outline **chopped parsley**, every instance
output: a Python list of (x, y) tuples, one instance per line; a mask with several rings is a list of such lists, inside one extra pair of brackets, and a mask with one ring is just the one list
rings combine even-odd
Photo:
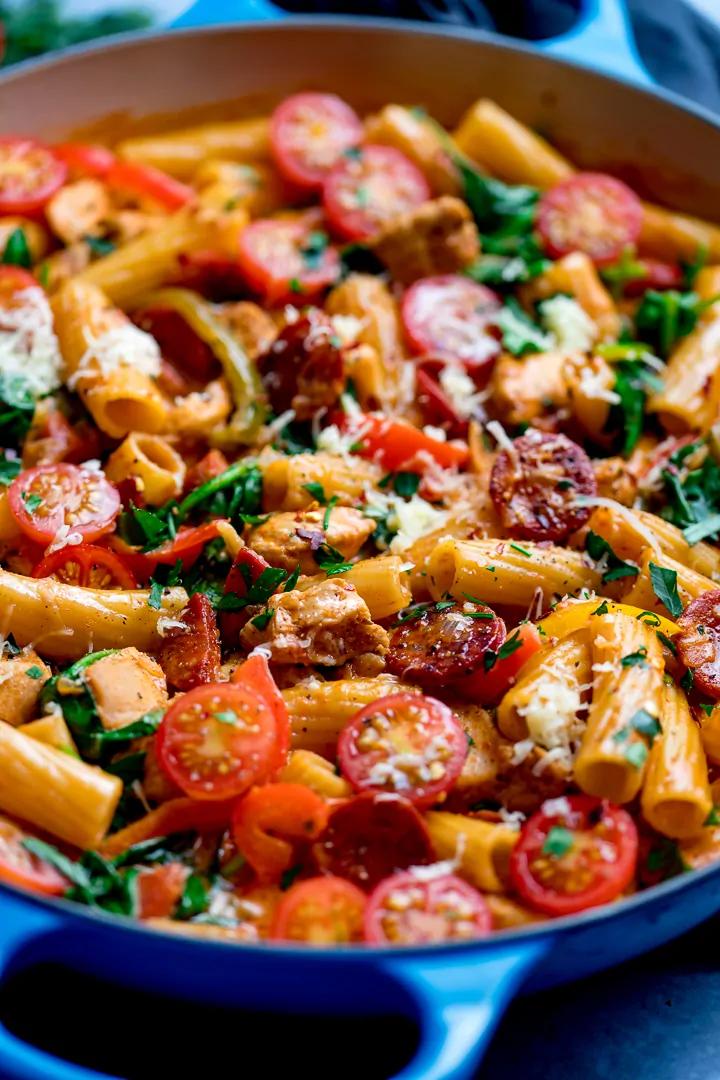
[(694, 672), (692, 669), (688, 668), (680, 680), (680, 685), (687, 694), (691, 691), (694, 681)]
[(315, 501), (321, 504), (325, 504), (327, 501), (323, 486), (318, 482), (310, 482), (301, 486), (311, 495), (311, 496)]
[(9, 486), (22, 470), (21, 462), (19, 458), (10, 458), (5, 450), (0, 453), (0, 486)]
[(354, 564), (346, 561), (344, 555), (326, 542), (321, 544), (313, 554), (316, 562), (320, 568), (326, 570), (326, 576), (329, 577), (346, 572), (352, 569)]
[(677, 578), (677, 571), (662, 567), (650, 562), (649, 569), (651, 582), (655, 595), (664, 605), (672, 617), (677, 618), (683, 612), (683, 605), (678, 593)]
[(304, 263), (306, 271), (314, 271), (320, 269), (322, 265), (325, 254), (329, 245), (329, 238), (326, 232), (320, 231), (312, 231), (307, 236), (303, 245), (300, 247), (299, 251)]
[(554, 825), (549, 830), (542, 847), (542, 854), (554, 858), (560, 858), (567, 854), (574, 846), (574, 838), (572, 832), (563, 826), (558, 826)]
[[(602, 583), (618, 580), (625, 577), (634, 576), (639, 573), (639, 568), (633, 564), (620, 559), (615, 553), (611, 546), (604, 538), (590, 530), (585, 538), (585, 550), (594, 561), (599, 562), (606, 557), (606, 565), (601, 578)], [(599, 610), (594, 614), (605, 614), (608, 612)]]
[(339, 500), (339, 496), (335, 495), (329, 501), (323, 517), (323, 529), (326, 533), (330, 524), (330, 517), (333, 509)]
[(147, 602), (150, 607), (160, 611), (162, 604), (162, 597), (164, 589), (180, 584), (182, 580), (182, 559), (177, 559), (174, 565), (164, 564), (159, 564), (156, 568), (150, 584), (150, 594)]
[(648, 667), (647, 658), (647, 648), (643, 646), (636, 651), (621, 658), (621, 667), (628, 667), (637, 666), (645, 668)]
[(103, 257), (115, 251), (117, 246), (114, 242), (104, 238), (86, 235), (83, 239), (90, 249), (91, 253), (97, 257)]
[(213, 713), (215, 719), (224, 724), (233, 726), (237, 726), (239, 719), (237, 714), (233, 710), (229, 709), (224, 711)]
[(512, 543), (509, 545), (511, 549), (516, 551), (522, 555), (529, 558), (532, 557), (532, 553), (515, 543)]
[(32, 265), (32, 258), (25, 234), (22, 228), (17, 228), (11, 232), (6, 243), (1, 262), (4, 265), (13, 265), (27, 269), (31, 269)]
[(44, 674), (43, 670), (35, 665), (26, 670), (26, 675), (29, 677), (36, 680), (42, 678)]
[(613, 353), (622, 348), (626, 357), (614, 360), (615, 382), (613, 389), (619, 400), (611, 405), (605, 427), (605, 432), (616, 436), (622, 455), (629, 455), (636, 446), (642, 433), (647, 397), (649, 392), (655, 392), (663, 386), (657, 374), (643, 357), (643, 350), (647, 352), (647, 346), (634, 344), (621, 346), (599, 346), (597, 352), (609, 359), (614, 359)]
[(541, 330), (538, 326), (524, 311), (518, 302), (512, 297), (508, 297), (502, 310), (496, 315), (495, 322), (501, 331), (503, 347), (509, 352), (516, 356), (546, 351), (552, 348), (554, 341), (552, 337)]
[(625, 758), (634, 768), (641, 769), (646, 760), (648, 755), (648, 748), (643, 742), (637, 742), (627, 747), (625, 754)]
[(22, 497), (25, 508), (29, 514), (32, 514), (42, 506), (43, 500), (40, 496), (26, 492), (22, 492)]
[(0, 430), (2, 434), (2, 441), (6, 447), (18, 448), (27, 434), (34, 416), (35, 402), (25, 379), (21, 376), (0, 371)]
[[(290, 577), (289, 572), (283, 569), (271, 567), (266, 567), (255, 581), (251, 581), (250, 568), (242, 564), (239, 568), (245, 582), (247, 590), (243, 596), (233, 592), (227, 593), (221, 598), (218, 604), (218, 611), (237, 612), (243, 610), (248, 606), (265, 605), (280, 585), (286, 582)], [(299, 566), (295, 573), (299, 573)]]
[(703, 823), (703, 827), (720, 825), (720, 817), (718, 814), (719, 807), (716, 803), (712, 808), (706, 819)]

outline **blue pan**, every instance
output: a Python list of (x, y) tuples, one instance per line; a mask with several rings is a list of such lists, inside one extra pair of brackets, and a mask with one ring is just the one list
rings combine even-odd
[[(256, 108), (302, 86), (333, 88), (363, 108), (391, 101), (422, 104), (450, 124), (481, 94), (492, 96), (522, 120), (545, 131), (583, 167), (607, 167), (629, 176), (644, 193), (677, 208), (712, 218), (717, 206), (720, 128), (712, 116), (652, 87), (629, 38), (625, 13), (616, 0), (587, 0), (576, 33), (545, 44), (545, 51), (506, 43), (491, 35), (372, 20), (322, 19), (286, 20), (264, 0), (202, 0), (181, 18), (183, 31), (123, 39), (23, 66), (0, 79), (0, 130), (54, 136), (110, 116), (115, 135), (132, 129), (137, 117), (185, 110), (249, 96)], [(394, 1080), (470, 1080), (505, 1006), (516, 992), (542, 989), (591, 974), (668, 942), (720, 910), (720, 865), (674, 879), (653, 890), (605, 908), (467, 945), (393, 951), (359, 948), (316, 950), (275, 946), (239, 946), (161, 934), (63, 901), (45, 900), (0, 885), (0, 978), (13, 969), (40, 961), (54, 961), (132, 987), (218, 1005), (331, 1014), (405, 1013), (417, 1021), (422, 1035), (415, 1058)], [(0, 1075), (17, 1080), (102, 1080), (99, 1074), (59, 1060), (23, 1042), (0, 1026)], [(612, 71), (612, 78), (566, 61), (567, 57)], [(240, 26), (226, 22), (250, 15), (258, 21)], [(194, 30), (189, 26), (221, 20), (226, 23)]]

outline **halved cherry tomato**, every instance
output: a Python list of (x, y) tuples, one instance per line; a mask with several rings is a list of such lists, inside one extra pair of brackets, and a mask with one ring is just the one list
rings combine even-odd
[(222, 800), (243, 794), (255, 784), (263, 782), (275, 764), (275, 743), (277, 726), (273, 709), (254, 692), (237, 684), (215, 683), (196, 687), (173, 702), (162, 721), (156, 737), (156, 751), (159, 763), (166, 775), (184, 791), (195, 799)]
[(490, 497), (505, 529), (515, 538), (537, 541), (560, 541), (586, 523), (592, 512), (591, 507), (578, 505), (578, 496), (597, 496), (597, 484), (591, 461), (583, 449), (563, 434), (545, 433), (531, 428), (527, 433), (513, 440), (513, 456), (504, 450), (500, 452), (493, 467), (490, 483)]
[(267, 884), (278, 881), (284, 871), (296, 862), (295, 847), (289, 840), (308, 842), (317, 839), (327, 825), (329, 811), (326, 801), (309, 788), (300, 784), (277, 783), (254, 789), (238, 801), (233, 813), (231, 827), (235, 844), (255, 872), (260, 883)]
[(14, 137), (0, 138), (0, 215), (19, 215), (32, 214), (41, 209), (54, 193), (65, 183), (68, 173), (67, 165), (47, 146), (33, 139)]
[(197, 561), (206, 543), (218, 536), (218, 522), (224, 519), (217, 519), (195, 527), (180, 527), (175, 538), (165, 542), (159, 547), (147, 553), (141, 551), (139, 547), (127, 544), (117, 535), (110, 536), (107, 542), (110, 548), (122, 556), (139, 581), (148, 580), (153, 574), (158, 564), (174, 566), (179, 558), (185, 571)]
[(382, 415), (370, 414), (355, 415), (334, 413), (330, 416), (331, 423), (337, 423), (342, 430), (357, 435), (357, 449), (352, 451), (362, 457), (372, 458), (389, 471), (395, 471), (412, 466), (413, 471), (423, 472), (428, 466), (427, 455), (443, 468), (460, 467), (466, 464), (470, 454), (466, 443), (458, 441), (444, 442), (429, 435), (408, 423)]
[(607, 801), (584, 795), (575, 795), (547, 802), (523, 824), (519, 840), (511, 855), (510, 873), (512, 884), (522, 898), (539, 911), (556, 916), (570, 914), (609, 902), (617, 897), (631, 882), (636, 868), (638, 849), (638, 833), (634, 820), (627, 811)]
[(210, 346), (200, 338), (180, 312), (174, 308), (157, 304), (134, 312), (133, 319), (136, 325), (154, 337), (164, 357), (185, 375), (203, 385), (221, 373), (221, 365)]
[(73, 426), (58, 408), (45, 413), (40, 423), (33, 423), (23, 445), (23, 464), (27, 467), (50, 464), (66, 461), (77, 464), (97, 457), (99, 452), (99, 439), (97, 429), (86, 421), (82, 420)]
[(631, 279), (624, 283), (623, 292), (626, 297), (638, 297), (648, 290), (662, 291), (672, 289), (683, 291), (685, 281), (682, 268), (679, 264), (666, 262), (652, 258), (644, 258), (636, 260), (644, 271), (643, 276)]
[(362, 141), (364, 133), (362, 122), (353, 109), (336, 95), (320, 93), (300, 93), (287, 98), (275, 109), (270, 122), (270, 136), (272, 156), (279, 171), (286, 179), (309, 190), (320, 190), (329, 171), (336, 163), (344, 151), (356, 146)]
[(295, 412), (295, 419), (302, 421), (311, 419), (319, 409), (334, 407), (345, 385), (343, 354), (337, 334), (330, 319), (318, 308), (310, 308), (304, 315), (284, 328), (270, 347), (256, 362), (272, 408), (278, 415), (292, 408)]
[(423, 423), (444, 428), (449, 437), (463, 438), (467, 435), (468, 421), (459, 414), (455, 406), (440, 385), (439, 378), (446, 365), (443, 360), (428, 359), (420, 362), (416, 368), (416, 399), (422, 413)]
[(519, 641), (518, 646), (508, 655), (497, 658), (488, 670), (478, 670), (472, 675), (453, 684), (453, 689), (466, 699), (481, 704), (491, 704), (499, 699), (515, 683), (522, 668), (534, 653), (538, 651), (547, 640), (532, 623), (524, 623), (509, 635), (507, 641)]
[(368, 791), (332, 809), (326, 830), (313, 847), (313, 859), (321, 872), (348, 879), (365, 891), (371, 891), (381, 881), (396, 871), (430, 863), (436, 858), (426, 823), (411, 802), (399, 797), (391, 799)]
[(493, 320), (502, 307), (502, 300), (490, 289), (461, 275), (444, 275), (418, 280), (405, 293), (402, 304), (403, 323), (412, 351), (417, 355), (436, 354), (453, 359), (473, 369), (488, 366), (501, 351), (499, 336), (493, 329)]
[(642, 203), (635, 193), (622, 181), (602, 173), (577, 173), (559, 182), (542, 195), (537, 207), (537, 226), (547, 253), (553, 258), (560, 258), (575, 251), (584, 252), (599, 266), (615, 262), (627, 247), (634, 246), (641, 232), (643, 213)]
[(703, 594), (690, 602), (677, 620), (681, 633), (675, 640), (679, 658), (693, 674), (693, 686), (716, 700), (720, 700), (720, 589)]
[(186, 880), (190, 872), (189, 868), (176, 860), (149, 868), (144, 868), (139, 871), (134, 882), (137, 904), (137, 917), (141, 919), (155, 917), (168, 918), (173, 915), (181, 898)]
[(237, 259), (213, 250), (205, 250), (179, 254), (178, 261), (180, 269), (175, 283), (198, 293), (202, 296), (216, 303), (220, 303), (243, 296), (245, 292), (245, 284)]
[(135, 199), (149, 199), (166, 211), (176, 211), (187, 205), (196, 198), (196, 193), (189, 187), (166, 173), (150, 165), (116, 160), (104, 175), (105, 181), (110, 188)]
[(381, 882), (369, 897), (364, 920), (365, 940), (372, 943), (407, 945), (464, 940), (486, 936), (492, 931), (492, 915), (482, 895), (465, 881), (451, 874), (427, 878), (423, 875), (408, 872), (394, 875)]
[(8, 491), (9, 505), (16, 522), (29, 538), (45, 545), (52, 543), (61, 528), (66, 526), (69, 535), (79, 535), (86, 541), (92, 541), (110, 530), (120, 507), (120, 498), (116, 488), (101, 473), (66, 463), (60, 463), (35, 467), (24, 471), (14, 480)]
[(84, 177), (105, 177), (116, 161), (115, 155), (109, 149), (97, 144), (67, 142), (55, 145), (52, 149), (55, 155), (67, 165), (72, 180)]
[(300, 882), (289, 890), (276, 909), (269, 937), (277, 940), (302, 941), (317, 945), (356, 942), (363, 941), (363, 916), (366, 903), (366, 895), (348, 881), (340, 878), (324, 877)]
[(407, 693), (397, 693), (380, 698), (361, 709), (342, 730), (337, 743), (338, 760), (342, 773), (358, 791), (390, 792), (401, 795), (416, 805), (429, 806), (450, 789), (459, 775), (467, 754), (468, 744), (464, 730), (450, 709), (433, 698)]
[(327, 244), (322, 250), (310, 246), (312, 233), (304, 221), (273, 219), (260, 219), (251, 223), (242, 231), (239, 241), (239, 265), (246, 282), (253, 291), (272, 305), (288, 302), (302, 304), (314, 301), (339, 278), (340, 270), (340, 258), (337, 248)]
[(328, 173), (323, 190), (323, 205), (332, 230), (341, 238), (352, 241), (366, 240), (378, 233), (383, 226), (398, 215), (431, 199), (430, 187), (420, 170), (395, 147), (369, 144), (345, 153)]
[(220, 640), (215, 613), (212, 604), (205, 594), (196, 591), (191, 597), (179, 620), (185, 624), (185, 628), (171, 627), (166, 630), (159, 651), (159, 660), (170, 686), (183, 692), (203, 684), (216, 682), (220, 674)]
[(78, 546), (67, 546), (44, 558), (35, 568), (32, 577), (37, 578), (53, 577), (65, 583), (92, 589), (115, 589), (132, 590), (137, 588), (137, 581), (132, 573), (119, 556), (105, 548), (89, 544), (83, 544)]
[(146, 840), (189, 831), (217, 830), (227, 826), (235, 801), (201, 801), (195, 798), (180, 797), (161, 804), (137, 821), (116, 832), (105, 840), (101, 846), (101, 853), (109, 859), (123, 853), (131, 847)]
[(454, 604), (429, 604), (416, 609), (412, 616), (394, 627), (390, 639), (390, 650), (386, 657), (386, 665), (389, 672), (406, 681), (418, 683), (425, 687), (441, 687), (472, 674), (482, 668), (485, 655), (489, 652), (495, 653), (506, 638), (506, 624), (486, 605), (468, 601)]
[(70, 882), (53, 866), (38, 856), (30, 853), (24, 846), (24, 842), (33, 835), (5, 817), (0, 817), (0, 880), (41, 893), (58, 896), (64, 894), (70, 886)]
[[(233, 594), (243, 598), (246, 594), (249, 588), (270, 565), (263, 557), (248, 548), (242, 548), (236, 556), (227, 578), (223, 595)], [(249, 618), (247, 611), (241, 610), (236, 612), (220, 611), (220, 622), (223, 644), (228, 649), (236, 648), (239, 643), (239, 635)]]
[(257, 694), (268, 703), (275, 713), (276, 725), (276, 767), (279, 771), (286, 766), (291, 740), (291, 724), (286, 703), (270, 671), (267, 659), (261, 655), (253, 655), (235, 668), (230, 681), (246, 687)]
[(5, 308), (13, 305), (14, 294), (30, 288), (39, 288), (39, 284), (32, 274), (18, 267), (9, 265), (0, 267), (0, 307)]
[(187, 472), (183, 491), (186, 494), (229, 469), (229, 462), (221, 450), (212, 449)]

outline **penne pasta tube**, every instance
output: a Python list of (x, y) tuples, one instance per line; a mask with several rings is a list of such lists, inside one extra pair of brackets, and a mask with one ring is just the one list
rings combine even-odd
[(456, 195), (460, 192), (459, 177), (437, 132), (431, 123), (411, 110), (399, 105), (391, 104), (384, 107), (377, 115), (367, 118), (365, 125), (367, 141), (371, 143), (393, 146), (409, 158), (424, 175), (435, 195), (449, 194)]
[(463, 117), (453, 136), (455, 143), (460, 150), (494, 175), (511, 184), (529, 184), (545, 190), (573, 173), (573, 166), (541, 137), (489, 99), (483, 98), (476, 102)]
[[(657, 549), (665, 555), (706, 577), (715, 580), (720, 579), (720, 549), (702, 541), (692, 546), (688, 544), (678, 527), (654, 514), (641, 510), (633, 510), (631, 515), (620, 514), (608, 507), (598, 507), (593, 513), (588, 523), (589, 528), (608, 542), (618, 556), (624, 560), (632, 560), (639, 563), (648, 544), (646, 532), (650, 532), (657, 540)], [(633, 517), (646, 529), (642, 532), (633, 526)]]
[(582, 553), (552, 545), (542, 546), (529, 542), (518, 544), (502, 540), (459, 540), (449, 539), (439, 543), (429, 561), (428, 572), (428, 588), (434, 600), (440, 600), (447, 594), (462, 602), (468, 594), (489, 603), (527, 608), (541, 591), (543, 605), (547, 606), (553, 599), (577, 593), (583, 588), (600, 591), (600, 575)]
[(678, 594), (684, 606), (692, 600), (705, 593), (717, 589), (716, 582), (665, 555), (646, 549), (640, 561), (640, 572), (635, 578), (627, 579), (633, 583), (627, 592), (622, 595), (622, 602), (649, 611), (654, 611), (668, 618), (673, 617), (655, 593), (650, 575), (650, 563), (676, 572)]
[[(647, 406), (649, 413), (655, 413), (665, 429), (672, 434), (680, 435), (690, 431), (707, 432), (717, 419), (720, 408), (720, 301), (709, 307), (701, 316), (694, 330), (680, 341), (669, 358), (663, 377), (663, 388), (649, 397)], [(704, 301), (720, 295), (720, 267), (709, 267), (698, 273), (694, 289)]]
[(36, 740), (63, 752), (78, 756), (75, 744), (66, 722), (62, 714), (58, 712), (21, 725), (16, 730)]
[[(126, 309), (137, 305), (143, 296), (159, 288), (174, 278), (177, 273), (179, 256), (204, 249), (215, 249), (223, 222), (208, 210), (184, 209), (172, 215), (159, 227), (136, 238), (91, 265), (76, 276), (75, 280), (94, 285), (102, 289), (114, 304)], [(233, 220), (239, 214), (243, 225), (247, 223), (247, 215), (235, 210)]]
[(0, 809), (26, 821), (81, 849), (96, 849), (109, 828), (122, 791), (122, 780), (26, 735), (6, 724), (0, 722)]
[(685, 693), (672, 680), (663, 686), (661, 721), (662, 733), (655, 738), (650, 752), (641, 799), (643, 817), (656, 831), (672, 839), (688, 839), (700, 834), (713, 805), (707, 766), (699, 729), (691, 714)]
[(361, 708), (383, 696), (399, 692), (419, 692), (419, 688), (406, 685), (389, 676), (384, 675), (374, 678), (348, 679), (322, 683), (315, 681), (298, 685), (282, 692), (290, 719), (292, 731), (292, 749), (310, 750), (331, 761), (335, 760), (337, 739), (344, 726)]
[(424, 816), (436, 855), (441, 860), (457, 860), (459, 874), (481, 890), (489, 892), (502, 892), (506, 890), (509, 880), (509, 859), (519, 837), (518, 832), (506, 826), (443, 811), (429, 811)]
[(375, 463), (357, 458), (351, 461), (333, 454), (319, 452), (280, 457), (263, 465), (263, 509), (267, 511), (304, 509), (318, 500), (317, 484), (322, 490), (322, 499), (326, 502), (333, 498), (342, 504), (353, 505), (361, 500), (367, 487), (373, 487), (382, 476), (382, 470)]
[(300, 749), (292, 752), (288, 762), (281, 775), (281, 781), (285, 783), (301, 784), (310, 788), (324, 798), (330, 799), (349, 798), (354, 791), (347, 780), (336, 774), (334, 766), (331, 762), (314, 752)]
[(185, 589), (176, 587), (163, 589), (160, 609), (148, 606), (149, 590), (124, 591), (114, 590), (100, 591), (68, 585), (51, 578), (33, 579), (0, 570), (0, 629), (4, 638), (11, 632), (21, 647), (32, 643), (41, 656), (63, 660), (76, 660), (93, 651), (131, 646), (147, 652), (156, 652), (162, 641), (158, 628), (159, 619), (177, 618), (188, 602)]
[(493, 929), (497, 931), (519, 927), (545, 920), (547, 917), (524, 906), (517, 901), (501, 894), (487, 894), (484, 899), (493, 917)]
[(590, 616), (589, 624), (594, 676), (593, 693), (586, 728), (575, 764), (575, 780), (583, 792), (621, 804), (631, 801), (639, 792), (645, 772), (649, 741), (659, 730), (658, 718), (661, 712), (664, 664), (661, 647), (655, 631), (643, 622), (622, 613)]
[(203, 125), (167, 134), (126, 139), (117, 146), (118, 155), (126, 160), (151, 165), (181, 179), (190, 179), (201, 164), (208, 158), (223, 158), (229, 161), (247, 163), (267, 160), (270, 156), (269, 135), (269, 121), (265, 117)]
[(596, 326), (600, 341), (616, 341), (621, 329), (621, 320), (615, 304), (590, 257), (581, 252), (573, 252), (555, 262), (545, 271), (527, 283), (519, 287), (519, 298), (528, 311), (538, 302), (562, 293), (574, 298)]
[(720, 859), (720, 827), (705, 827), (699, 835), (689, 840), (681, 841), (678, 845), (678, 854), (684, 869), (689, 870), (698, 870), (712, 864)]
[(612, 404), (617, 403), (618, 396), (615, 391), (616, 373), (608, 362), (599, 356), (587, 357), (579, 353), (567, 358), (563, 371), (568, 389), (570, 411), (575, 419), (589, 436), (601, 444), (608, 439), (605, 434)]
[(693, 263), (704, 249), (712, 263), (720, 260), (720, 227), (691, 216), (671, 211), (651, 203), (643, 203), (644, 213), (641, 233), (638, 246), (641, 254), (648, 255), (665, 260)]
[(7, 491), (4, 489), (0, 491), (0, 544), (5, 543), (12, 543), (17, 540), (23, 535), (10, 509)]
[(720, 765), (720, 705), (715, 704), (709, 714), (702, 710), (698, 710), (698, 717), (700, 725), (700, 738), (705, 753), (709, 761), (714, 765)]
[(379, 404), (394, 401), (397, 397), (404, 353), (403, 336), (398, 305), (388, 286), (382, 279), (370, 274), (351, 274), (343, 283), (337, 286), (329, 293), (325, 307), (330, 316), (351, 316), (360, 322), (356, 339), (358, 343), (371, 346), (377, 354), (383, 371), (383, 400)]
[(381, 556), (360, 561), (349, 571), (337, 576), (352, 584), (367, 605), (373, 620), (379, 621), (395, 614), (412, 603), (412, 593), (410, 587), (410, 576), (405, 561), (399, 556)]
[(289, 201), (289, 193), (277, 172), (271, 167), (256, 163), (251, 165), (217, 158), (205, 161), (193, 176), (193, 184), (198, 188), (200, 205), (216, 211), (225, 211), (229, 205), (245, 209), (251, 217), (264, 217), (277, 212)]
[(181, 494), (185, 478), (186, 468), (184, 461), (165, 439), (155, 435), (133, 431), (110, 456), (104, 468), (107, 479), (118, 483), (131, 477), (137, 480), (148, 505), (159, 506)]
[(548, 750), (560, 746), (568, 746), (579, 737), (583, 727), (578, 721), (578, 714), (586, 708), (592, 681), (589, 633), (586, 629), (577, 630), (563, 638), (556, 644), (539, 651), (524, 665), (516, 683), (504, 696), (498, 707), (497, 718), (498, 726), (503, 735), (515, 742), (530, 738), (537, 744)]

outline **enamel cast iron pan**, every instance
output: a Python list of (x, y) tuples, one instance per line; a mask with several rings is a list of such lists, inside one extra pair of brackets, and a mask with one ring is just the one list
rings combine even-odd
[[(712, 218), (717, 212), (720, 171), (720, 125), (709, 115), (653, 88), (638, 61), (618, 0), (586, 0), (577, 33), (546, 44), (548, 55), (480, 33), (437, 30), (416, 24), (338, 19), (284, 20), (266, 1), (202, 0), (179, 21), (184, 25), (223, 21), (225, 25), (124, 39), (23, 66), (0, 78), (0, 132), (56, 136), (106, 117), (159, 115), (249, 96), (265, 103), (302, 88), (332, 89), (364, 109), (395, 101), (422, 105), (449, 125), (480, 95), (491, 96), (514, 115), (540, 129), (584, 167), (604, 167), (626, 177), (644, 194), (675, 208)], [(297, 947), (233, 945), (166, 935), (62, 901), (41, 899), (0, 885), (0, 973), (39, 960), (53, 960), (131, 986), (206, 1002), (276, 1010), (336, 1013), (404, 1012), (418, 1020), (422, 1035), (416, 1058), (395, 1080), (469, 1080), (507, 1002), (519, 988), (534, 990), (585, 976), (640, 954), (690, 929), (720, 909), (720, 865), (678, 878), (621, 903), (470, 944), (394, 951), (358, 947), (311, 951)], [(59, 1060), (19, 1040), (0, 1025), (0, 1075), (18, 1080), (101, 1080), (99, 1074)], [(558, 56), (605, 68), (613, 78), (560, 60)], [(263, 20), (241, 26), (226, 24), (239, 16)]]

